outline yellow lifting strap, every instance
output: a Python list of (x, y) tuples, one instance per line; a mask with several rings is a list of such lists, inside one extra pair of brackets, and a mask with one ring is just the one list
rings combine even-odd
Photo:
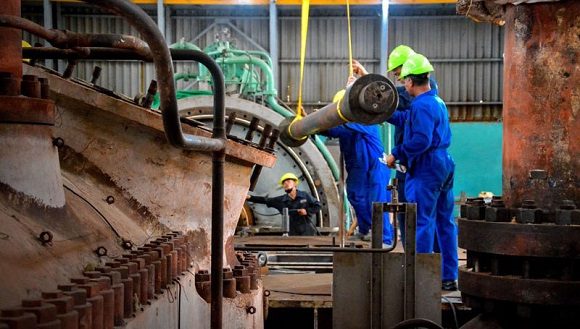
[[(296, 113), (297, 114), (290, 126), (295, 122), (302, 119), (306, 114), (302, 106), (303, 100), (303, 90), (304, 70), (304, 66), (306, 51), (308, 29), (308, 25), (310, 1), (308, 0), (303, 0), (301, 10), (301, 37), (300, 60), (300, 72), (299, 89)], [(348, 64), (349, 70), (349, 77), (353, 76), (352, 59), (353, 59), (352, 52), (352, 37), (351, 30), (350, 7), (350, 1), (346, 0), (348, 34), (348, 42), (349, 60)], [(339, 115), (345, 122), (349, 122), (341, 113), (340, 109), (337, 110)]]
[(301, 21), (301, 38), (300, 61), (300, 74), (299, 89), (297, 109), (296, 111), (297, 115), (296, 119), (299, 120), (305, 115), (302, 105), (303, 99), (303, 89), (304, 67), (305, 57), (306, 53), (307, 37), (308, 28), (309, 10), (309, 0), (302, 0)]
[[(301, 120), (305, 115), (305, 113), (302, 105), (303, 97), (302, 92), (303, 88), (304, 68), (304, 64), (306, 52), (307, 36), (308, 28), (309, 8), (310, 0), (302, 0), (301, 17), (301, 38), (300, 61), (300, 73), (299, 90), (297, 106), (296, 112), (296, 116), (289, 126), (288, 129), (290, 136), (294, 138), (291, 133), (291, 128), (293, 124), (297, 121)], [(303, 140), (308, 137), (306, 136), (299, 140)]]

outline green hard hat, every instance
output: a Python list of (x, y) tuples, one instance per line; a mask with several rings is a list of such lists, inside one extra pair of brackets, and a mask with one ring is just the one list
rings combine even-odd
[(413, 49), (405, 45), (398, 45), (390, 54), (388, 60), (388, 72), (389, 72), (404, 64), (409, 57), (415, 53)]
[(400, 76), (401, 78), (405, 78), (409, 75), (418, 75), (434, 71), (433, 67), (430, 63), (426, 57), (420, 54), (412, 54), (403, 65)]

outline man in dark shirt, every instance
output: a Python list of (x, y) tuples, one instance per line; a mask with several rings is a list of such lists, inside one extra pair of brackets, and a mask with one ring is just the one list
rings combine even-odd
[(320, 211), (321, 207), (320, 203), (309, 194), (303, 191), (297, 190), (297, 186), (299, 181), (296, 175), (292, 173), (286, 173), (281, 178), (279, 183), (285, 190), (286, 194), (271, 198), (259, 196), (252, 196), (248, 195), (247, 200), (251, 202), (263, 204), (276, 209), (282, 214), (284, 208), (288, 208), (289, 212), (289, 235), (296, 235), (309, 236), (318, 234), (310, 217)]

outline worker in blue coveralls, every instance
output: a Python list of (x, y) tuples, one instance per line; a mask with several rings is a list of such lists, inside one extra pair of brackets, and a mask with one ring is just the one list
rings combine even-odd
[(417, 203), (417, 253), (432, 253), (436, 231), (442, 255), (442, 290), (457, 290), (458, 263), (457, 246), (457, 230), (453, 215), (454, 200), (452, 192), (455, 164), (447, 150), (451, 141), (451, 133), (448, 112), (445, 104), (431, 88), (429, 82), (429, 74), (435, 70), (424, 55), (414, 54), (409, 57), (402, 67), (400, 75), (403, 80), (406, 91), (413, 97), (410, 110), (403, 112), (395, 112), (388, 122), (396, 126), (405, 126), (402, 144), (394, 147), (386, 160), (388, 167), (394, 167), (397, 161), (407, 164), (405, 191), (408, 202)]
[[(416, 53), (413, 49), (405, 45), (399, 45), (393, 49), (388, 58), (387, 72), (393, 72), (394, 76), (399, 80), (401, 70), (402, 66), (409, 57)], [(396, 86), (399, 97), (399, 102), (396, 111), (406, 111), (410, 109), (413, 98), (406, 90), (404, 86)], [(405, 195), (405, 178), (406, 174), (397, 169), (394, 174), (398, 182), (397, 189), (400, 203), (408, 202)], [(402, 145), (404, 133), (404, 126), (395, 126), (394, 137), (394, 146)], [(363, 76), (369, 73), (358, 61), (354, 60), (352, 64), (353, 72), (359, 76)], [(401, 232), (401, 239), (404, 244), (405, 232), (404, 212), (397, 215), (398, 225)], [(434, 78), (430, 75), (429, 79), (431, 90), (438, 92), (438, 85)], [(439, 253), (439, 246), (435, 238), (434, 250)], [(408, 164), (401, 163), (404, 167)]]
[[(358, 223), (358, 231), (354, 237), (364, 241), (371, 241), (372, 207), (372, 202), (387, 202), (391, 200), (387, 188), (389, 180), (389, 170), (384, 161), (384, 149), (380, 137), (379, 125), (364, 125), (356, 123), (347, 123), (320, 133), (325, 136), (339, 139), (340, 150), (344, 158), (347, 175), (346, 182), (347, 197), (355, 211)], [(389, 248), (393, 242), (392, 227), (387, 213), (385, 212), (383, 224), (383, 248)], [(333, 102), (340, 102), (346, 92), (342, 89), (334, 97)], [(354, 81), (350, 78), (349, 82)]]

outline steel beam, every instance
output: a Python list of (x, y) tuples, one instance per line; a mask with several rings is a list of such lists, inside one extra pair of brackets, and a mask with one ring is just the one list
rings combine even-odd
[(383, 0), (381, 8), (382, 8), (380, 18), (381, 23), (380, 25), (381, 29), (380, 42), (380, 61), (379, 74), (386, 74), (387, 70), (387, 62), (388, 40), (388, 27), (389, 5), (389, 0)]
[(274, 77), (275, 85), (274, 87), (279, 90), (278, 72), (279, 58), (278, 20), (278, 16), (276, 4), (276, 0), (270, 0), (269, 13), (269, 43), (270, 55), (272, 62), (272, 72)]
[(165, 31), (166, 33), (165, 26), (165, 10), (164, 1), (162, 0), (157, 0), (157, 24), (160, 31), (164, 38), (165, 38)]

